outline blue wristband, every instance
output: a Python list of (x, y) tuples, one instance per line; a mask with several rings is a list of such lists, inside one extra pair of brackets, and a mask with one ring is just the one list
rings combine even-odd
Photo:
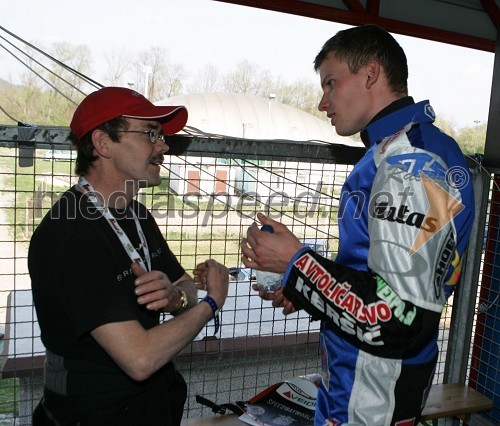
[(219, 308), (217, 304), (213, 298), (207, 295), (206, 297), (201, 300), (202, 301), (208, 303), (212, 310), (213, 317), (214, 323), (214, 335), (216, 335), (219, 329)]

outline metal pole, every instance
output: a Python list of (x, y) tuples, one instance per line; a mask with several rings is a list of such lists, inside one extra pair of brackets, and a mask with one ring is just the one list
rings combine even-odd
[(489, 173), (479, 164), (471, 168), (476, 203), (475, 208), (475, 217), (466, 256), (462, 261), (462, 276), (455, 293), (454, 298), (448, 344), (446, 352), (446, 360), (444, 374), (444, 383), (465, 383), (471, 343), (471, 339), (476, 306), (480, 270), (483, 247), (483, 238), (489, 193), (490, 179)]

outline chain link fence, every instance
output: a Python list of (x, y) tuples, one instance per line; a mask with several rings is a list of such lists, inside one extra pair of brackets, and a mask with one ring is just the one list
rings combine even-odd
[[(306, 142), (248, 140), (219, 137), (177, 136), (169, 138), (170, 154), (166, 158), (161, 186), (140, 190), (137, 198), (150, 209), (172, 250), (189, 273), (199, 261), (212, 257), (230, 268), (231, 280), (228, 298), (221, 314), (221, 328), (214, 337), (212, 323), (207, 324), (195, 341), (180, 354), (176, 362), (189, 386), (185, 417), (197, 417), (214, 414), (194, 400), (197, 394), (220, 404), (247, 399), (278, 381), (319, 371), (318, 335), (319, 325), (302, 312), (285, 316), (267, 302), (263, 302), (251, 288), (255, 272), (242, 266), (240, 242), (258, 212), (263, 212), (284, 223), (301, 239), (329, 258), (335, 259), (338, 242), (337, 213), (340, 190), (353, 165), (365, 152), (361, 148)], [(25, 130), (6, 126), (0, 128), (0, 329), (3, 334), (2, 376), (0, 382), (0, 425), (30, 424), (32, 408), (37, 404), (42, 392), (44, 351), (32, 301), (27, 266), (27, 251), (31, 234), (45, 214), (61, 193), (78, 180), (74, 175), (74, 153), (65, 142), (68, 128), (36, 128)], [(463, 280), (474, 294), (470, 301), (458, 291), (444, 309), (440, 329), (440, 354), (435, 382), (464, 381), (498, 399), (498, 289), (496, 249), (499, 213), (495, 199), (489, 200), (496, 187), (489, 185), (489, 175), (472, 160), (478, 203), (474, 243), (470, 247)], [(494, 412), (484, 414), (494, 425), (500, 416)], [(488, 240), (485, 246), (482, 237), (486, 222)]]

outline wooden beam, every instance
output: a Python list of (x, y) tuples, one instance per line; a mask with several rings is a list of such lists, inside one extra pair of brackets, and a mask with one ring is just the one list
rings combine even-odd
[(367, 11), (364, 7), (359, 1), (360, 0), (343, 0), (343, 2), (346, 6), (348, 10), (359, 13), (365, 14), (368, 12)]
[(480, 0), (481, 3), (484, 9), (490, 18), (495, 27), (498, 27), (500, 24), (500, 10), (496, 3), (495, 4), (495, 0)]
[(367, 8), (368, 12), (370, 15), (379, 16), (380, 10), (380, 0), (367, 0)]
[[(373, 24), (378, 25), (390, 32), (470, 48), (491, 52), (495, 52), (495, 41), (487, 39), (424, 26), (380, 17), (380, 16), (321, 5), (314, 4), (297, 0), (214, 0), (216, 1), (229, 3), (286, 13), (349, 25), (356, 26), (367, 24)], [(374, 7), (372, 12), (377, 9)]]

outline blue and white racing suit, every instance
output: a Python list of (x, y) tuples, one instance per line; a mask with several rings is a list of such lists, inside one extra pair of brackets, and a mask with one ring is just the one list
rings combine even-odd
[(322, 322), (320, 338), (323, 380), (318, 392), (315, 425), (413, 425), (418, 421), (432, 380), (438, 352), (436, 340), (442, 308), (458, 281), (463, 257), (470, 234), (474, 212), (474, 199), (470, 170), (456, 142), (433, 125), (434, 113), (428, 101), (416, 103), (408, 97), (401, 108), (394, 110), (369, 124), (362, 134), (369, 141), (366, 154), (355, 166), (343, 186), (339, 209), (339, 249), (335, 261), (323, 258), (306, 246), (297, 253), (288, 266), (284, 277), (285, 293), (294, 303)]

